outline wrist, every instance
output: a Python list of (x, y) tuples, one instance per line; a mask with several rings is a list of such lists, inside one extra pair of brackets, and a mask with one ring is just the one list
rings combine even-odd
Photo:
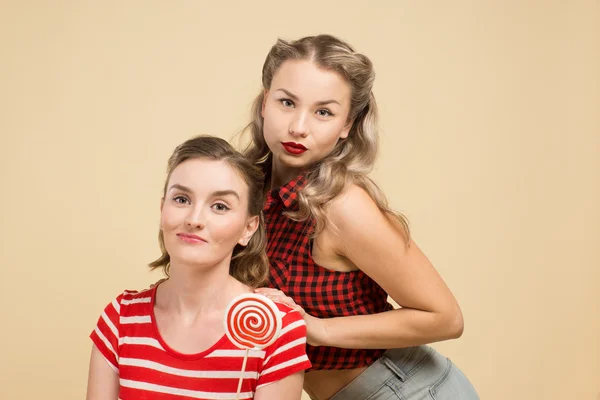
[(330, 346), (330, 342), (327, 327), (327, 319), (318, 318), (306, 314), (307, 333), (307, 343), (312, 346)]

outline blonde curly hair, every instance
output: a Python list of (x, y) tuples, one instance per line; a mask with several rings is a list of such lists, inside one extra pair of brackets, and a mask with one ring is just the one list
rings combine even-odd
[(262, 81), (263, 89), (253, 102), (252, 113), (252, 121), (242, 130), (251, 134), (251, 140), (243, 153), (254, 163), (260, 165), (268, 180), (272, 164), (272, 155), (264, 139), (263, 132), (263, 120), (261, 112), (265, 91), (270, 89), (273, 77), (282, 64), (288, 60), (310, 60), (321, 68), (335, 72), (344, 78), (351, 88), (351, 107), (347, 121), (352, 124), (348, 137), (339, 141), (331, 153), (307, 171), (306, 176), (307, 185), (299, 192), (299, 209), (287, 213), (290, 218), (300, 221), (311, 219), (315, 222), (314, 234), (320, 232), (327, 224), (325, 209), (329, 202), (338, 196), (344, 188), (351, 184), (355, 184), (367, 192), (382, 212), (398, 222), (408, 243), (410, 234), (408, 221), (402, 214), (390, 208), (382, 190), (366, 175), (371, 172), (377, 157), (379, 144), (377, 104), (372, 91), (375, 75), (372, 63), (365, 55), (358, 53), (347, 43), (333, 36), (324, 34), (306, 37), (293, 41), (287, 41), (280, 39), (273, 45), (265, 60), (262, 71)]

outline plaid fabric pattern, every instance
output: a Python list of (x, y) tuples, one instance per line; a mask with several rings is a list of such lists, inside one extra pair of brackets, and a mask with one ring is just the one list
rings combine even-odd
[[(295, 222), (283, 214), (286, 210), (297, 209), (297, 195), (306, 183), (305, 178), (301, 175), (280, 188), (271, 190), (267, 195), (264, 213), (266, 221), (268, 242), (267, 249), (271, 265), (270, 286), (279, 289), (291, 297), (311, 315), (322, 318), (379, 313), (394, 308), (387, 301), (387, 294), (379, 285), (360, 270), (345, 272), (332, 271), (317, 265), (311, 257), (312, 241), (310, 234), (314, 225), (312, 221)], [(385, 350), (359, 349), (347, 349), (332, 347), (314, 347), (307, 344), (307, 354), (312, 364), (312, 369), (347, 369), (370, 365), (382, 355)]]

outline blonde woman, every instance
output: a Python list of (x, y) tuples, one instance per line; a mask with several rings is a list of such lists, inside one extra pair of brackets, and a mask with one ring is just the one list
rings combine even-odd
[[(383, 194), (367, 176), (376, 160), (378, 148), (377, 108), (372, 88), (375, 75), (371, 61), (341, 40), (327, 34), (290, 41), (278, 40), (267, 56), (262, 73), (263, 89), (255, 100), (252, 122), (247, 126), (253, 140), (244, 154), (264, 170), (267, 198), (264, 210), (267, 226), (267, 251), (271, 265), (270, 287), (256, 290), (276, 300), (287, 302), (303, 314), (307, 327), (308, 344), (307, 351), (312, 367), (305, 375), (304, 388), (314, 400), (395, 399), (411, 400), (422, 399), (479, 399), (468, 379), (451, 361), (425, 344), (461, 337), (463, 329), (463, 318), (457, 301), (433, 266), (410, 237), (407, 222), (403, 216), (389, 208)], [(388, 295), (402, 307), (396, 310), (387, 302)]]

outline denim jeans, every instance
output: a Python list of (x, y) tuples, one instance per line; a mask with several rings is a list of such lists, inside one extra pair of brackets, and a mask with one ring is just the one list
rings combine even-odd
[(329, 399), (332, 400), (476, 400), (480, 399), (472, 385), (466, 377), (449, 359), (437, 352), (431, 346), (419, 346), (407, 348), (387, 350), (384, 355), (360, 375)]

